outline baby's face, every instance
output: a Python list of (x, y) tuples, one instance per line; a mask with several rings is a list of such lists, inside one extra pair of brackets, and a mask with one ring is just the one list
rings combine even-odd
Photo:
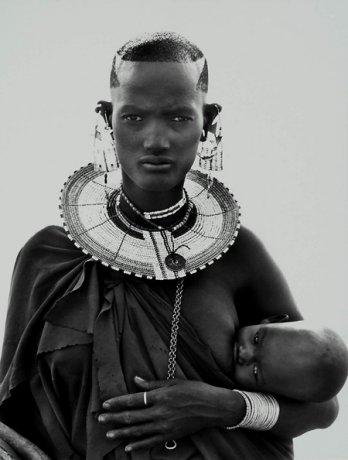
[(268, 392), (290, 397), (296, 397), (296, 388), (300, 388), (310, 368), (309, 363), (309, 357), (303, 340), (298, 340), (298, 336), (276, 324), (262, 324), (244, 327), (240, 329), (234, 349), (235, 367), (235, 378), (238, 388)]

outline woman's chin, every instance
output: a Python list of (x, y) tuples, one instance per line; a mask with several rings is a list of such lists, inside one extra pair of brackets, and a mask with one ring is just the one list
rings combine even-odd
[(134, 181), (139, 188), (145, 192), (160, 192), (165, 193), (183, 185), (185, 177), (174, 177), (170, 175), (161, 174), (157, 174), (152, 177), (147, 176), (138, 181)]

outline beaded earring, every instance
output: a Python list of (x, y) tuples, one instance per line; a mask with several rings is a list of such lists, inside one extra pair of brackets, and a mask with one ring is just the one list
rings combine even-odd
[(98, 113), (94, 137), (94, 169), (97, 171), (103, 171), (107, 172), (119, 169), (119, 162), (116, 150), (114, 135), (106, 114)]
[(214, 120), (209, 126), (204, 134), (204, 140), (200, 142), (200, 145), (197, 153), (199, 160), (199, 167), (205, 170), (212, 171), (223, 171), (223, 160), (222, 133), (221, 121), (219, 111), (220, 113), (220, 108), (216, 105), (217, 112), (216, 116)]

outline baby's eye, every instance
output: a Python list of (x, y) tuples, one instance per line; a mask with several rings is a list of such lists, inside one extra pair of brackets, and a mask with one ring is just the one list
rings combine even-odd
[(257, 364), (254, 364), (253, 367), (253, 374), (255, 379), (257, 380), (258, 378), (258, 368)]
[(259, 334), (257, 331), (254, 336), (254, 337), (253, 341), (255, 345), (259, 343)]

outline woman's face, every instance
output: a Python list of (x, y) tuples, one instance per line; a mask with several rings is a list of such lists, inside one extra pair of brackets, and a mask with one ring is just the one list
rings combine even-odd
[(116, 147), (124, 178), (144, 191), (167, 191), (182, 182), (194, 162), (203, 127), (204, 94), (196, 88), (200, 73), (194, 63), (150, 62), (123, 62), (117, 78), (121, 84), (116, 88), (112, 88), (113, 113), (112, 124), (116, 142)]

